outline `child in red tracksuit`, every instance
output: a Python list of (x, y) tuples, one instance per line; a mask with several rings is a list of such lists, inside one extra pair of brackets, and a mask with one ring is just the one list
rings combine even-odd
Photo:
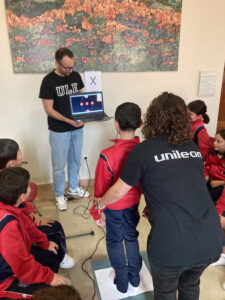
[[(35, 256), (38, 252), (38, 258), (36, 255), (36, 259), (41, 263), (44, 261), (48, 260), (48, 265), (54, 272), (58, 272), (59, 267), (67, 269), (72, 267), (75, 263), (74, 259), (67, 254), (66, 246), (65, 235), (62, 225), (57, 221), (55, 221), (47, 217), (43, 217), (39, 215), (31, 202), (35, 199), (37, 192), (37, 185), (31, 181), (29, 184), (30, 190), (30, 194), (25, 203), (23, 204), (24, 208), (23, 213), (27, 216), (37, 225), (39, 230), (46, 234), (49, 239), (54, 242), (59, 246), (58, 253), (59, 251), (58, 261), (56, 261), (54, 256), (51, 252), (43, 250), (41, 251), (34, 245), (32, 245), (31, 253)], [(4, 138), (0, 138), (0, 170), (11, 167), (20, 167), (22, 164), (22, 155), (17, 142), (11, 139)]]
[[(100, 211), (105, 213), (106, 231), (106, 240), (108, 256), (111, 264), (115, 271), (115, 277), (114, 282), (118, 290), (123, 293), (127, 292), (129, 281), (135, 287), (139, 286), (140, 280), (139, 274), (142, 264), (142, 260), (139, 252), (138, 237), (139, 233), (136, 229), (140, 218), (138, 211), (138, 207), (140, 199), (141, 193), (140, 187), (138, 186), (133, 188), (121, 199), (115, 203), (109, 205)], [(111, 140), (116, 144), (101, 152), (97, 165), (95, 173), (95, 189), (94, 193), (96, 198), (101, 197), (108, 190), (110, 186), (114, 184), (119, 177), (128, 154), (136, 145), (140, 143), (139, 138), (134, 136), (136, 130), (141, 124), (141, 109), (134, 103), (127, 102), (118, 106), (115, 113), (115, 119), (114, 124), (116, 129), (120, 136), (120, 139)], [(101, 216), (95, 206), (91, 207), (90, 211), (98, 225), (102, 225)], [(125, 245), (126, 253), (125, 255), (124, 246)]]
[[(210, 154), (206, 160), (204, 167), (204, 174), (213, 200), (216, 204), (216, 208), (221, 220), (221, 224), (224, 230), (225, 228), (225, 187), (224, 189), (225, 183), (225, 129), (222, 129), (217, 132), (213, 145), (213, 149)], [(213, 266), (220, 265), (225, 265), (225, 246), (221, 255), (220, 259), (216, 262), (212, 264)]]
[(25, 215), (23, 205), (30, 193), (29, 180), (29, 172), (24, 169), (19, 167), (10, 168), (0, 171), (0, 297), (22, 299), (30, 299), (34, 291), (44, 286), (49, 285), (55, 286), (67, 283), (65, 278), (53, 272), (48, 266), (48, 261), (41, 265), (30, 252), (31, 245), (35, 243), (38, 248), (46, 250), (55, 253), (55, 259), (57, 259), (57, 251), (58, 247), (56, 243), (48, 240), (46, 235), (40, 231), (32, 221)]
[(190, 102), (188, 105), (188, 111), (191, 121), (191, 130), (192, 138), (199, 148), (204, 160), (206, 160), (207, 157), (211, 148), (212, 148), (212, 140), (208, 134), (204, 124), (208, 124), (210, 120), (208, 115), (206, 114), (207, 110), (206, 104), (201, 100), (197, 100)]

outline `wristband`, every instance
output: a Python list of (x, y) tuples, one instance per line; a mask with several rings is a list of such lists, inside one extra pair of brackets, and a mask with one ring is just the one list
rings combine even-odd
[(105, 207), (103, 204), (102, 206), (100, 202), (101, 198), (98, 198), (97, 201), (97, 208), (100, 210), (105, 208)]

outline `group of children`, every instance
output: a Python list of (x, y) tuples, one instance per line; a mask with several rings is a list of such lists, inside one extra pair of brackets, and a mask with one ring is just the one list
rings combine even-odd
[[(54, 286), (67, 284), (66, 279), (57, 273), (60, 267), (68, 268), (74, 266), (74, 261), (66, 252), (65, 235), (61, 224), (48, 218), (40, 217), (31, 203), (35, 193), (35, 185), (29, 182), (29, 173), (21, 167), (22, 160), (20, 151), (16, 142), (8, 139), (0, 139), (0, 256), (0, 297), (25, 298), (30, 299), (34, 291), (49, 285)], [(142, 265), (142, 261), (139, 251), (137, 225), (140, 219), (138, 208), (142, 189), (138, 186), (133, 188), (119, 201), (106, 207), (97, 207), (95, 202), (89, 211), (99, 227), (106, 224), (106, 240), (107, 250), (110, 262), (115, 271), (115, 277), (114, 282), (119, 292), (126, 293), (130, 282), (131, 287), (138, 287), (140, 283), (140, 272)], [(225, 192), (224, 188), (225, 182), (225, 130), (221, 130), (217, 133), (214, 141), (208, 134), (204, 124), (209, 122), (209, 118), (206, 113), (207, 109), (205, 103), (199, 99), (188, 104), (187, 108), (191, 119), (191, 130), (192, 138), (198, 145), (205, 162), (204, 172), (209, 189), (221, 219), (221, 224), (225, 228)], [(116, 181), (119, 177), (128, 153), (141, 141), (135, 135), (135, 131), (142, 123), (140, 106), (130, 102), (125, 102), (116, 108), (114, 125), (120, 138), (112, 140), (114, 145), (102, 151), (97, 164), (95, 175), (95, 199), (101, 197)], [(221, 254), (221, 259), (225, 261), (225, 254)]]
[[(191, 121), (192, 138), (197, 144), (200, 150), (204, 160), (204, 173), (207, 185), (213, 202), (215, 203), (218, 214), (219, 214), (222, 228), (225, 230), (225, 129), (221, 129), (216, 133), (215, 138), (211, 138), (208, 134), (206, 129), (204, 123), (208, 124), (210, 119), (208, 115), (206, 114), (207, 110), (205, 103), (201, 100), (196, 100), (189, 103), (188, 106), (188, 110)], [(214, 266), (221, 265), (225, 265), (225, 248), (224, 246), (222, 255), (217, 262), (210, 265)]]
[(25, 169), (21, 168), (22, 162), (22, 156), (18, 145), (14, 140), (8, 139), (0, 139), (0, 234), (0, 297), (23, 298), (29, 299), (35, 290), (41, 287), (49, 284), (53, 286), (67, 283), (66, 279), (57, 273), (60, 268), (71, 268), (75, 263), (74, 259), (67, 254), (64, 230), (59, 222), (46, 217), (40, 217), (32, 203), (36, 196), (37, 192), (37, 187), (35, 183), (29, 181), (29, 174)]

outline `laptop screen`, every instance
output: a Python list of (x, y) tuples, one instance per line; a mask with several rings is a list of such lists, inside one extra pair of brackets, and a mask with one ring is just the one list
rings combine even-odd
[(70, 96), (70, 100), (71, 112), (73, 116), (80, 115), (87, 115), (93, 113), (99, 112), (103, 112), (103, 99), (102, 92), (88, 92), (86, 93), (78, 93)]

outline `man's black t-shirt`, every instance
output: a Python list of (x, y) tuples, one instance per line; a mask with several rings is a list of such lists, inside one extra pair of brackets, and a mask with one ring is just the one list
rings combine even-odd
[[(63, 77), (58, 75), (53, 71), (43, 78), (40, 90), (39, 98), (44, 99), (54, 99), (53, 108), (64, 116), (71, 119), (71, 116), (69, 100), (69, 95), (76, 93), (85, 86), (84, 85), (82, 80), (80, 74), (74, 71), (68, 76)], [(82, 127), (76, 128), (71, 125), (61, 121), (55, 119), (48, 116), (48, 126), (50, 130), (57, 132), (64, 132), (79, 129)]]
[(157, 137), (144, 141), (133, 149), (128, 156), (120, 177), (128, 185), (135, 186), (140, 182), (147, 204), (150, 209), (150, 222), (152, 227), (148, 241), (148, 253), (153, 263), (163, 266), (191, 266), (209, 259), (213, 259), (219, 256), (222, 250), (222, 244), (223, 236), (218, 215), (207, 189), (205, 179), (203, 173), (203, 162), (201, 154), (197, 146), (191, 141), (179, 146), (175, 146), (169, 145), (166, 138), (162, 137)]

